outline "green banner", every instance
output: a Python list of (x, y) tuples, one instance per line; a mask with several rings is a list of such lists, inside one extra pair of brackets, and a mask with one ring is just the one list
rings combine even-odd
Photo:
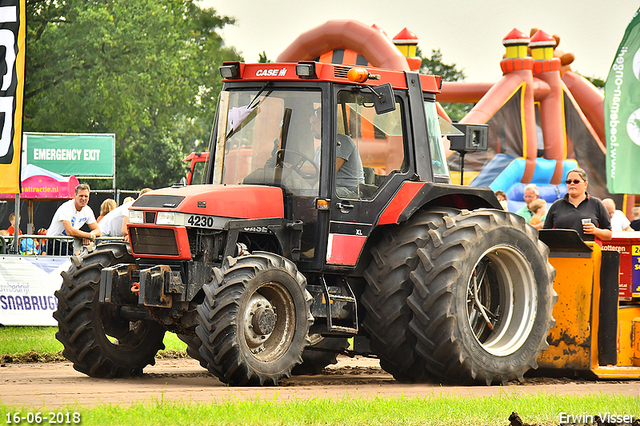
[(24, 148), (26, 152), (26, 163), (38, 166), (64, 176), (99, 177), (113, 177), (115, 172), (115, 134), (35, 134), (25, 133)]
[(640, 95), (640, 29), (640, 8), (635, 14), (627, 28), (616, 54), (605, 85), (605, 130), (607, 141), (606, 170), (607, 176), (607, 188), (610, 193), (640, 194), (640, 180), (638, 176), (638, 168), (640, 164)]

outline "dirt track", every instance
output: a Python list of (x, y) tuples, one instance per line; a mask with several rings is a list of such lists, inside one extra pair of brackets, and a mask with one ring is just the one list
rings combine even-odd
[(173, 400), (209, 402), (250, 398), (273, 399), (308, 398), (339, 398), (347, 394), (354, 396), (406, 396), (449, 395), (472, 396), (495, 395), (508, 393), (533, 394), (540, 392), (559, 394), (586, 394), (591, 393), (639, 395), (640, 381), (592, 381), (560, 379), (529, 379), (526, 384), (510, 383), (507, 387), (491, 386), (452, 387), (435, 384), (406, 384), (397, 382), (388, 374), (379, 368), (378, 362), (372, 359), (339, 357), (339, 364), (328, 367), (326, 374), (315, 376), (299, 376), (285, 380), (277, 387), (228, 387), (200, 367), (197, 361), (190, 359), (160, 359), (155, 366), (147, 367), (144, 376), (139, 378), (106, 380), (90, 378), (74, 370), (71, 364), (66, 362), (27, 364), (5, 364), (0, 367), (0, 402), (7, 404), (54, 407), (76, 403), (83, 405), (106, 403), (128, 404), (134, 401)]

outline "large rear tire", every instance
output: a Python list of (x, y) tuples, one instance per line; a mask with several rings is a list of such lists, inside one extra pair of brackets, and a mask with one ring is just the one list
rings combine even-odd
[(237, 258), (227, 258), (221, 268), (214, 269), (214, 279), (204, 287), (205, 299), (198, 309), (200, 323), (196, 328), (196, 333), (201, 342), (200, 353), (207, 362), (207, 368), (222, 381), (233, 385), (276, 384), (282, 377), (290, 377), (292, 368), (303, 361), (301, 355), (308, 342), (308, 333), (313, 320), (310, 311), (312, 299), (306, 288), (306, 279), (297, 269), (294, 263), (278, 255), (264, 252), (255, 253)]
[(537, 231), (517, 215), (496, 210), (431, 213), (440, 218), (432, 221), (434, 225), (428, 245), (421, 251), (420, 264), (414, 274), (414, 291), (408, 299), (414, 315), (409, 327), (418, 338), (416, 350), (426, 361), (425, 367), (430, 373), (446, 382), (463, 382), (504, 383), (516, 379), (522, 381), (526, 371), (537, 366), (537, 359), (541, 351), (548, 348), (547, 335), (555, 322), (552, 316), (552, 308), (558, 298), (551, 285), (556, 272), (548, 262), (548, 249), (537, 237)]
[(362, 304), (365, 309), (363, 328), (369, 333), (371, 350), (380, 358), (381, 367), (399, 381), (412, 382), (424, 380), (426, 374), (423, 361), (414, 350), (418, 338), (408, 326), (414, 314), (406, 302), (413, 289), (412, 276), (420, 261), (421, 252), (427, 245), (430, 239), (429, 231), (432, 218), (428, 213), (420, 211), (399, 227), (384, 230), (380, 241), (372, 250), (372, 262), (365, 272), (364, 276), (368, 284), (362, 298)]
[(64, 345), (63, 355), (72, 362), (75, 369), (92, 377), (106, 378), (140, 376), (145, 366), (155, 364), (155, 353), (164, 348), (163, 339), (166, 330), (158, 323), (149, 321), (130, 321), (119, 317), (117, 307), (109, 304), (100, 304), (98, 300), (101, 272), (103, 268), (120, 263), (134, 263), (128, 244), (102, 244), (93, 252), (80, 257), (75, 256), (71, 258), (72, 265), (68, 271), (62, 272), (63, 282), (61, 289), (55, 292), (58, 302), (58, 307), (53, 316), (58, 322), (58, 330), (55, 337)]

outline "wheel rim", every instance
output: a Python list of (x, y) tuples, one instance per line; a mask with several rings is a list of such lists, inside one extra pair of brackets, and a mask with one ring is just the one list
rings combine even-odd
[(526, 341), (533, 327), (537, 310), (537, 297), (535, 277), (529, 263), (521, 252), (511, 246), (499, 245), (484, 252), (475, 266), (468, 282), (466, 296), (468, 323), (477, 342), (488, 352), (496, 356), (507, 356), (518, 350)]
[(244, 342), (252, 356), (263, 363), (273, 361), (285, 354), (293, 339), (295, 328), (295, 307), (292, 297), (286, 288), (277, 282), (268, 282), (259, 287), (251, 296), (244, 310), (242, 331), (244, 336)]

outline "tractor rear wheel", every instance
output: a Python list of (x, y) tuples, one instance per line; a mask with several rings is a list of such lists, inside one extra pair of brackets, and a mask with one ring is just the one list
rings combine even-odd
[(166, 330), (156, 321), (132, 321), (119, 317), (117, 306), (98, 302), (101, 273), (103, 268), (121, 263), (134, 263), (128, 244), (111, 243), (98, 246), (94, 252), (78, 257), (74, 255), (71, 259), (72, 265), (68, 271), (62, 272), (63, 282), (61, 288), (54, 293), (58, 300), (58, 307), (53, 316), (58, 322), (58, 330), (55, 337), (64, 345), (63, 355), (72, 362), (75, 369), (92, 377), (105, 378), (138, 376), (142, 374), (144, 367), (155, 364), (155, 353), (164, 348), (163, 339)]
[(265, 252), (256, 252), (250, 255), (225, 260), (222, 267), (214, 269), (214, 279), (204, 287), (205, 299), (198, 309), (200, 323), (196, 328), (196, 333), (201, 342), (200, 353), (207, 362), (207, 368), (222, 381), (233, 385), (276, 384), (282, 377), (290, 377), (292, 368), (302, 362), (302, 352), (309, 342), (308, 333), (313, 320), (310, 311), (312, 299), (306, 288), (306, 279), (297, 269), (294, 263), (278, 255)]
[(408, 299), (413, 313), (410, 329), (419, 338), (415, 349), (426, 362), (425, 366), (430, 373), (444, 381), (461, 382), (505, 383), (515, 379), (522, 381), (526, 371), (537, 366), (536, 360), (541, 351), (548, 348), (547, 335), (555, 322), (552, 316), (552, 308), (558, 298), (551, 284), (556, 273), (548, 261), (548, 249), (537, 237), (537, 231), (517, 215), (497, 210), (479, 210), (470, 212), (443, 212), (431, 231), (431, 239), (421, 254), (421, 262), (414, 274), (414, 291)]
[(371, 350), (380, 358), (381, 367), (399, 381), (414, 382), (425, 379), (424, 361), (418, 356), (415, 350), (417, 338), (409, 326), (413, 313), (407, 303), (407, 299), (413, 290), (412, 276), (420, 263), (422, 252), (430, 240), (430, 226), (433, 220), (439, 220), (440, 216), (420, 211), (399, 227), (384, 230), (380, 242), (371, 250), (372, 260), (364, 275), (368, 284), (362, 298), (362, 304), (365, 309), (363, 328), (369, 333)]

